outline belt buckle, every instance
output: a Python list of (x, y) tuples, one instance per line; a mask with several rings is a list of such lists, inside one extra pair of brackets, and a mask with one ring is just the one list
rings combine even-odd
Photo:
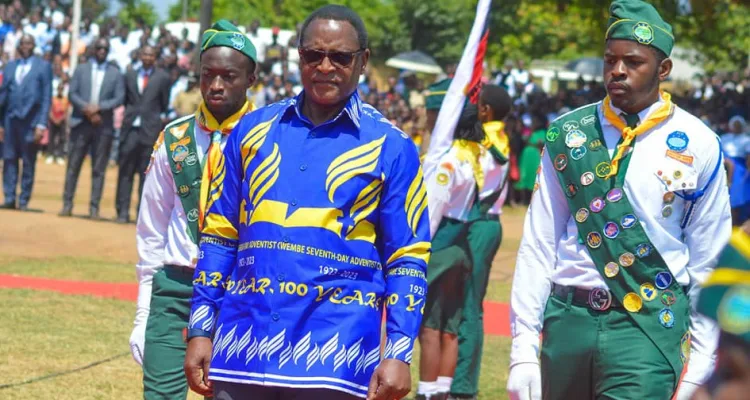
[(591, 290), (589, 294), (588, 304), (593, 310), (600, 311), (605, 311), (609, 309), (611, 305), (612, 301), (612, 296), (608, 289), (596, 288)]

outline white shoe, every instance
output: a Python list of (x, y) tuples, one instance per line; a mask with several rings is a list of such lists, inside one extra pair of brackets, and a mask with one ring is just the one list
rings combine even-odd
[(65, 161), (64, 158), (60, 157), (59, 156), (56, 160), (56, 163), (59, 165), (65, 165)]
[(52, 156), (48, 156), (45, 161), (45, 164), (49, 165), (53, 163), (54, 162), (54, 158)]

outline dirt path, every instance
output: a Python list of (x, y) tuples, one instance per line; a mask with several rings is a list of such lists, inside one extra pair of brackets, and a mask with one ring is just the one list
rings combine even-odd
[[(135, 263), (137, 259), (135, 248), (135, 224), (121, 225), (112, 222), (115, 217), (114, 201), (117, 178), (117, 167), (110, 167), (106, 174), (103, 198), (100, 205), (102, 217), (109, 219), (104, 221), (92, 221), (82, 217), (87, 214), (90, 191), (90, 163), (84, 163), (75, 199), (74, 218), (63, 218), (56, 216), (62, 206), (65, 166), (46, 165), (41, 157), (37, 166), (35, 187), (30, 206), (35, 212), (0, 211), (0, 257), (6, 260), (19, 258), (50, 259), (61, 257), (81, 257), (97, 260), (109, 260), (125, 263)], [(519, 209), (508, 209), (503, 216), (503, 244), (493, 263), (491, 279), (505, 281), (511, 280), (525, 212)], [(135, 217), (137, 199), (133, 196), (131, 216)]]

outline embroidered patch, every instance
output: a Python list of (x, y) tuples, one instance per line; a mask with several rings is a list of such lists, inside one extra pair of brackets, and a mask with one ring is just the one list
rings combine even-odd
[(738, 286), (728, 291), (724, 296), (717, 310), (717, 318), (719, 325), (724, 331), (740, 336), (747, 334), (750, 330), (750, 287), (744, 286)]
[(660, 311), (659, 316), (659, 321), (662, 326), (666, 328), (671, 328), (674, 326), (675, 320), (674, 314), (670, 309), (666, 308)]
[(670, 158), (674, 159), (688, 166), (692, 166), (694, 161), (694, 157), (692, 156), (685, 155), (673, 150), (667, 150), (666, 152), (666, 156)]
[(666, 141), (667, 146), (671, 150), (679, 153), (684, 151), (687, 147), (689, 143), (689, 139), (686, 133), (680, 131), (676, 131), (669, 134)]
[(653, 29), (648, 22), (638, 22), (633, 28), (633, 36), (639, 44), (640, 43), (646, 45), (650, 44), (654, 39), (654, 33)]

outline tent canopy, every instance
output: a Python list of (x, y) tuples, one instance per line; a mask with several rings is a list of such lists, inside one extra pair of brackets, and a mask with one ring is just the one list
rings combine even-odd
[(408, 52), (400, 53), (386, 61), (386, 66), (399, 69), (430, 74), (439, 74), (443, 72), (442, 69), (432, 57), (420, 51), (410, 51)]

